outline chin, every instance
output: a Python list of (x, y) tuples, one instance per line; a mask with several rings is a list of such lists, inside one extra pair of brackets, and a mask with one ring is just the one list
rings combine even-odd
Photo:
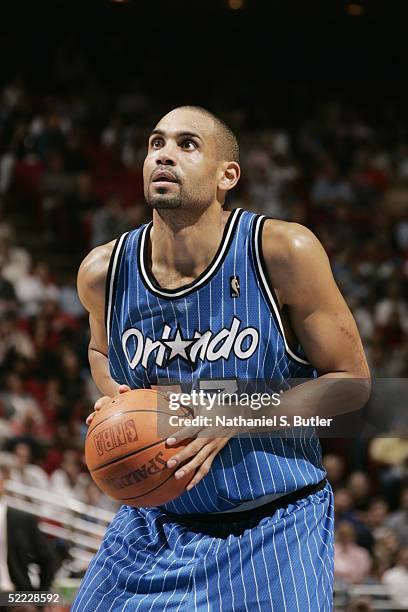
[(172, 198), (160, 197), (156, 197), (150, 198), (148, 202), (151, 207), (155, 209), (173, 209), (180, 208), (182, 204), (180, 198)]

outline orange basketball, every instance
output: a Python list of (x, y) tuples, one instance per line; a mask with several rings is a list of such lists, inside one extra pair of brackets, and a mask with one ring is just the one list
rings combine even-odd
[[(85, 454), (87, 466), (94, 481), (103, 492), (120, 502), (137, 507), (157, 506), (168, 502), (182, 494), (192, 475), (176, 480), (173, 475), (179, 466), (169, 469), (165, 463), (178, 451), (176, 446), (167, 447), (164, 440), (171, 435), (168, 417), (172, 415), (188, 414), (185, 410), (170, 411), (167, 398), (162, 394), (150, 389), (140, 389), (127, 392), (114, 397), (109, 405), (96, 414), (88, 430), (85, 445)], [(184, 446), (189, 441), (183, 441)]]

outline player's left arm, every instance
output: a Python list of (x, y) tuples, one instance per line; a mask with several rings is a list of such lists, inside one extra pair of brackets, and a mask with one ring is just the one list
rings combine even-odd
[(292, 328), (308, 359), (321, 376), (329, 375), (343, 377), (363, 378), (369, 381), (370, 375), (363, 347), (355, 321), (334, 279), (326, 252), (314, 234), (304, 226), (294, 223), (286, 223), (273, 220), (265, 221), (262, 240), (263, 254), (270, 278), (282, 308), (286, 306)]

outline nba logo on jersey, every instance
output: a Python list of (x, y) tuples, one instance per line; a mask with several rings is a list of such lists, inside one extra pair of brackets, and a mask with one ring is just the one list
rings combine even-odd
[(230, 281), (230, 294), (231, 298), (238, 298), (240, 295), (240, 283), (239, 276), (231, 276)]

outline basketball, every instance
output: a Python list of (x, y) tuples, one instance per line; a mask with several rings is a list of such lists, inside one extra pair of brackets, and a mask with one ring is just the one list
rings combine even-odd
[[(169, 469), (165, 463), (178, 451), (175, 446), (168, 447), (165, 442), (170, 433), (165, 431), (169, 415), (178, 413), (170, 411), (166, 396), (151, 389), (137, 389), (115, 396), (108, 406), (96, 414), (88, 430), (85, 445), (85, 454), (87, 466), (94, 481), (104, 493), (122, 503), (137, 507), (157, 506), (168, 502), (181, 495), (192, 476), (191, 474), (177, 481), (173, 475), (180, 465)], [(183, 445), (189, 443), (183, 440)]]

